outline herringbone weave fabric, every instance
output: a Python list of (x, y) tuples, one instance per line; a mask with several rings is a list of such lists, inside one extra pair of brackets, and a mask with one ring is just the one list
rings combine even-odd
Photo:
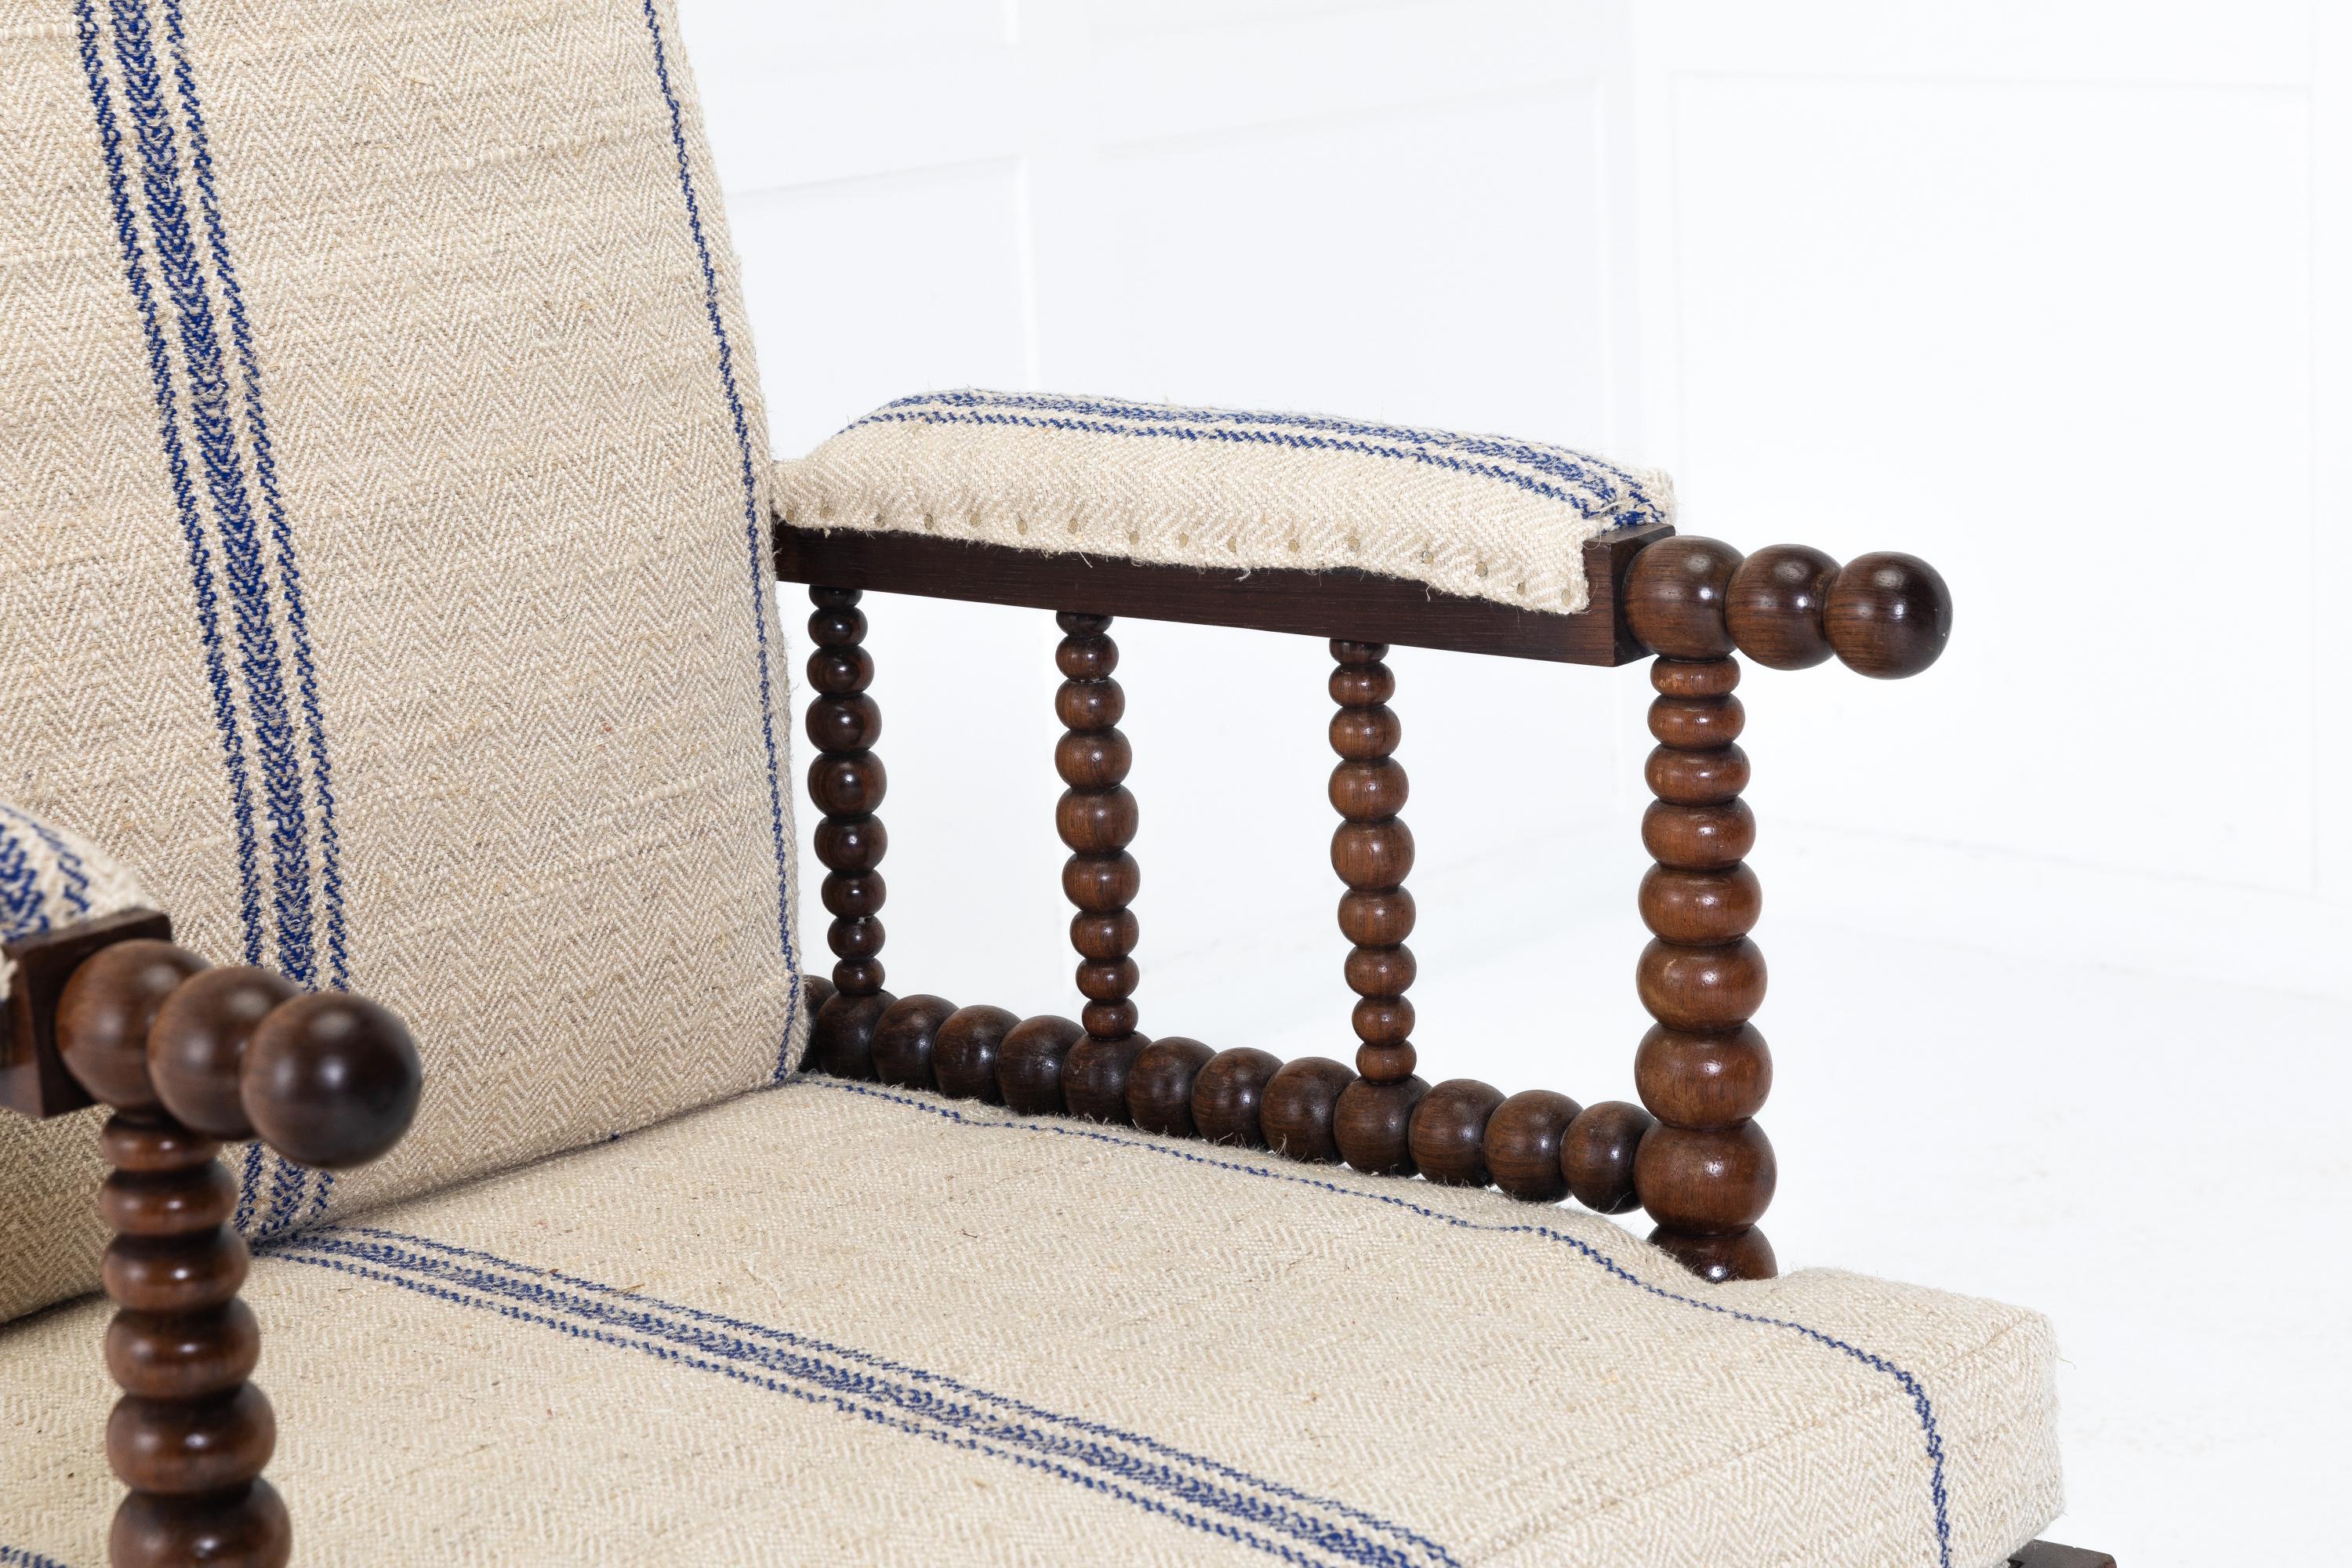
[[(427, 1094), (414, 1133), (383, 1164), (334, 1180), (240, 1149), (241, 1226), (258, 1236), (639, 1126), (772, 1079), (794, 1025), (782, 658), (763, 548), (762, 416), (718, 191), (667, 0), (575, 0), (424, 6), (385, 0), (9, 0), (0, 10), (0, 156), (8, 170), (0, 285), (0, 794), (119, 856), (200, 952), (377, 996), (406, 1016), (426, 1056)], [(88, 1197), (99, 1170), (89, 1119), (0, 1125), (0, 1318), (93, 1286), (100, 1237)]]
[[(2009, 1307), (1827, 1271), (1709, 1288), (1606, 1220), (1502, 1198), (835, 1080), (803, 1079), (593, 1150), (268, 1247), (247, 1289), (268, 1335), (260, 1379), (282, 1415), (275, 1479), (292, 1508), (303, 1561), (387, 1564), (1228, 1564), (1736, 1568), (1990, 1568), (2058, 1511), (2050, 1334), (2042, 1319)], [(95, 1568), (113, 1487), (95, 1456), (107, 1400), (97, 1305), (69, 1308), (0, 1336), (0, 1542), (74, 1568)]]
[(856, 422), (802, 459), (777, 464), (781, 514), (800, 528), (921, 533), (1018, 548), (1200, 567), (1357, 569), (1417, 582), (1443, 591), (1548, 613), (1580, 613), (1589, 604), (1581, 546), (1603, 530), (1674, 519), (1673, 484), (1664, 474), (1538, 442), (1297, 413), (1255, 413), (1056, 395), (964, 390), (905, 397)]

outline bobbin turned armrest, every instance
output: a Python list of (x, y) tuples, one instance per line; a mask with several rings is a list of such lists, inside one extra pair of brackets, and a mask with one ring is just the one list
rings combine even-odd
[[(1771, 1083), (1770, 1054), (1751, 1020), (1765, 997), (1766, 966), (1748, 933), (1759, 911), (1736, 653), (1788, 670), (1831, 659), (1881, 679), (1916, 674), (1937, 660), (1950, 629), (1949, 595), (1933, 568), (1909, 555), (1874, 553), (1841, 565), (1811, 547), (1776, 544), (1748, 557), (1718, 541), (1673, 535), (1667, 480), (1554, 447), (1326, 418), (966, 391), (891, 404), (775, 475), (777, 571), (810, 585), (811, 787), (835, 966), (831, 984), (814, 983), (810, 1063), (826, 1073), (1275, 1148), (1299, 1159), (1499, 1189), (1545, 1204), (1568, 1194), (1602, 1214), (1648, 1209), (1654, 1240), (1706, 1279), (1770, 1277), (1778, 1263), (1759, 1224), (1776, 1187), (1777, 1156), (1756, 1120)], [(1407, 876), (1412, 862), (1390, 643), (1607, 666), (1654, 653), (1643, 842), (1654, 861), (1637, 902), (1653, 938), (1635, 964), (1640, 1000), (1656, 1022), (1635, 1052), (1637, 1104), (1420, 1077)], [(1120, 614), (1329, 637), (1334, 837), (1356, 1065), (1141, 1034), (1138, 1006), (1137, 823), (1111, 618)], [(884, 988), (880, 727), (860, 594), (866, 588), (1058, 611), (1058, 808), (1081, 1017), (1034, 1016)]]
[(104, 1288), (119, 1308), (105, 1338), (108, 1367), (124, 1393), (107, 1423), (108, 1464), (131, 1490), (115, 1515), (109, 1554), (115, 1568), (163, 1568), (218, 1561), (279, 1568), (290, 1559), (291, 1527), (283, 1504), (261, 1475), (275, 1445), (275, 1418), (268, 1400), (247, 1380), (258, 1361), (260, 1325), (237, 1296), (249, 1255), (230, 1223), (237, 1188), (216, 1156), (221, 1141), (256, 1139), (297, 1163), (337, 1171), (373, 1162), (396, 1143), (414, 1118), (422, 1090), (422, 1062), (405, 1027), (382, 1005), (346, 993), (303, 993), (281, 976), (255, 967), (215, 966), (169, 941), (169, 920), (153, 910), (133, 910), (33, 933), (5, 945), (11, 982), (7, 1026), (0, 1046), (10, 1110), (44, 1117), (97, 1101), (115, 1110), (99, 1137), (110, 1171), (98, 1200), (114, 1237), (103, 1261)]

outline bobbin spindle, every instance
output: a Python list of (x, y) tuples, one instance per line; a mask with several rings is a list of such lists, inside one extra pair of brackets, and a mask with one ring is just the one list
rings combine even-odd
[[(1568, 1185), (1580, 1202), (1607, 1214), (1642, 1205), (1658, 1224), (1652, 1237), (1697, 1271), (1714, 1278), (1766, 1277), (1775, 1270), (1769, 1244), (1753, 1227), (1769, 1202), (1776, 1173), (1770, 1145), (1752, 1119), (1770, 1081), (1761, 1037), (1748, 1021), (1765, 997), (1766, 965), (1748, 933), (1760, 911), (1760, 888), (1744, 859), (1755, 842), (1755, 820), (1739, 795), (1749, 771), (1737, 742), (1745, 724), (1736, 660), (1707, 652), (1732, 638), (1715, 614), (1740, 569), (1736, 554), (1696, 540), (1667, 575), (1649, 632), (1673, 650), (1652, 666), (1651, 731), (1658, 743), (1644, 769), (1656, 798), (1643, 817), (1643, 841), (1655, 860), (1639, 889), (1638, 909), (1654, 935), (1635, 968), (1640, 1000), (1657, 1023), (1637, 1050), (1636, 1079), (1647, 1108), (1612, 1101), (1583, 1110), (1565, 1133), (1560, 1158)], [(1812, 658), (1791, 639), (1782, 651), (1790, 660)]]
[(80, 963), (58, 995), (52, 1034), (58, 1062), (93, 1098), (115, 1109), (99, 1137), (110, 1171), (100, 1191), (100, 1210), (115, 1235), (103, 1259), (102, 1283), (118, 1310), (105, 1334), (106, 1363), (122, 1393), (107, 1423), (107, 1461), (130, 1491), (117, 1510), (109, 1545), (114, 1568), (159, 1568), (200, 1563), (279, 1568), (291, 1557), (291, 1526), (282, 1501), (261, 1475), (275, 1446), (276, 1420), (267, 1398), (247, 1381), (260, 1356), (260, 1324), (236, 1294), (249, 1263), (245, 1243), (229, 1226), (236, 1187), (216, 1158), (221, 1140), (257, 1137), (290, 1161), (333, 1170), (365, 1163), (392, 1148), (415, 1117), (423, 1075), (415, 1043), (393, 1014), (345, 993), (302, 994), (280, 976), (247, 967), (207, 968), (198, 956), (160, 939), (113, 942)]
[(810, 1058), (832, 1075), (855, 1079), (876, 1079), (872, 1040), (883, 1016), (896, 998), (884, 988), (884, 926), (878, 916), (887, 894), (879, 868), (888, 839), (877, 810), (887, 792), (887, 773), (873, 749), (882, 731), (879, 707), (867, 693), (875, 673), (872, 658), (863, 645), (868, 629), (858, 590), (812, 585), (807, 678), (814, 697), (806, 714), (805, 731), (816, 752), (807, 773), (809, 794), (823, 816), (813, 836), (814, 852), (827, 869), (819, 895), (831, 916), (827, 942), (836, 959), (833, 973), (834, 993), (814, 1015), (810, 1029)]
[(1342, 819), (1331, 840), (1331, 864), (1346, 887), (1338, 913), (1342, 932), (1353, 945), (1343, 968), (1347, 984), (1359, 997), (1350, 1018), (1360, 1043), (1356, 1058), (1357, 1079), (1339, 1090), (1333, 1104), (1333, 1135), (1346, 1163), (1367, 1173), (1405, 1174), (1415, 1169), (1411, 1136), (1411, 1118), (1428, 1084), (1415, 1075), (1414, 1010), (1405, 994), (1417, 970), (1405, 939), (1414, 922), (1414, 905), (1402, 885), (1413, 861), (1413, 839), (1399, 815), (1409, 793), (1405, 772), (1392, 756), (1402, 738), (1401, 721), (1388, 704), (1396, 689), (1386, 644), (1333, 639), (1328, 647), (1336, 665), (1328, 685), (1338, 710), (1329, 724), (1329, 742), (1340, 759), (1329, 778), (1328, 798)]
[(1056, 650), (1056, 664), (1065, 679), (1056, 694), (1056, 714), (1067, 728), (1055, 747), (1055, 770), (1066, 787), (1055, 810), (1057, 833), (1072, 855), (1065, 868), (1064, 888), (1077, 910), (1070, 924), (1070, 940), (1079, 957), (1075, 982), (1087, 1003), (1079, 1014), (1086, 1037), (1074, 1043), (1061, 1065), (1061, 1094), (1069, 1113), (1108, 1123), (1130, 1121), (1126, 1090), (1134, 1060), (1150, 1041), (1136, 1030), (1139, 1014), (1131, 998), (1139, 974), (1131, 955), (1139, 938), (1139, 924), (1129, 906), (1140, 880), (1136, 863), (1128, 851), (1139, 825), (1137, 801), (1123, 784), (1133, 760), (1129, 742), (1117, 725), (1124, 711), (1124, 691), (1113, 676), (1119, 658), (1109, 616), (1065, 611), (1056, 619), (1065, 635)]

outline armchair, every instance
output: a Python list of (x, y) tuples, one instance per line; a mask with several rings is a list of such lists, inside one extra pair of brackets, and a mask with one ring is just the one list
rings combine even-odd
[[(2023, 1310), (1816, 1268), (1782, 1276), (1762, 1229), (1776, 1157), (1755, 1120), (1770, 1086), (1736, 658), (1909, 676), (1942, 652), (1950, 599), (1925, 563), (1679, 535), (1665, 477), (1543, 444), (1337, 419), (983, 392), (931, 394), (877, 411), (797, 463), (768, 463), (755, 365), (690, 81), (664, 0), (567, 0), (427, 21), (392, 3), (185, 12), (176, 0), (68, 0), (0, 96), (0, 143), (47, 196), (0, 264), (0, 362), (15, 436), (0, 456), (0, 875), (8, 1017), (0, 1057), (0, 1568), (188, 1563), (1266, 1562), (1375, 1564), (1896, 1563), (2092, 1568), (2108, 1559), (2032, 1540), (2060, 1508), (2049, 1325)], [(1413, 1037), (1411, 865), (1391, 643), (1607, 668), (1652, 658), (1642, 1001), (1632, 1100), (1423, 1079)], [(1339, 921), (1360, 1048), (1352, 1065), (1140, 1030), (1137, 861), (1113, 616), (1263, 628), (1330, 640)], [(1076, 1020), (885, 989), (881, 727), (860, 596), (868, 590), (1056, 611), (1061, 834), (1083, 1010)], [(801, 975), (780, 579), (809, 587), (806, 735), (832, 977)], [(1647, 1243), (1603, 1216), (1644, 1207)]]

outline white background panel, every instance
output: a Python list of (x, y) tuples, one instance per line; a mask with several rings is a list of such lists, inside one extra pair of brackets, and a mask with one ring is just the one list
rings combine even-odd
[(1113, 37), (1166, 34), (1278, 19), (1314, 19), (1346, 12), (1378, 8), (1378, 0), (1098, 0), (1091, 8), (1103, 35)]
[(1140, 384), (1138, 393), (1318, 407), (1475, 427), (1589, 430), (1605, 423), (1609, 384), (1594, 213), (1596, 157), (1591, 90), (1570, 86), (1503, 102), (1433, 106), (1115, 148), (1102, 160), (1100, 198), (1066, 237), (1076, 264), (1046, 270), (1064, 289), (1044, 318), (1046, 352), (1055, 376), (1079, 385)]
[(1027, 378), (1027, 298), (1017, 163), (1000, 161), (766, 191), (730, 197), (730, 209), (767, 396), (772, 438), (779, 454), (805, 450), (881, 402), (921, 389), (961, 384), (1016, 384)]
[[(1778, 753), (1756, 803), (1772, 823), (1807, 822), (2287, 891), (2309, 889), (2313, 857), (2311, 595), (2277, 596), (2243, 645), (2258, 659), (2146, 660), (2145, 649), (2238, 571), (2231, 536), (2292, 542), (2308, 535), (2310, 516), (2308, 135), (2301, 95), (2251, 89), (1697, 78), (1679, 87), (1682, 431), (1676, 477), (1695, 523), (1748, 541), (1801, 539), (1844, 557), (1898, 540), (1939, 564), (1960, 603), (1954, 669), (1907, 688), (1830, 687), (1838, 699), (1768, 734)], [(1853, 763), (1854, 741), (1876, 754), (1939, 760), (1898, 780)], [(2056, 669), (2077, 672), (2063, 700), (2026, 700)], [(2193, 737), (2189, 766), (2157, 762)]]

